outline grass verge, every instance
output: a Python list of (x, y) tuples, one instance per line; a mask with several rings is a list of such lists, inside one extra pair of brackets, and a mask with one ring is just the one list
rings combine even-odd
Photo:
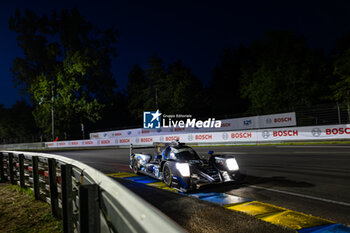
[(62, 232), (62, 222), (56, 219), (52, 216), (50, 207), (47, 203), (35, 200), (33, 193), (30, 189), (22, 189), (15, 185), (0, 183), (0, 232), (13, 233), (51, 233)]

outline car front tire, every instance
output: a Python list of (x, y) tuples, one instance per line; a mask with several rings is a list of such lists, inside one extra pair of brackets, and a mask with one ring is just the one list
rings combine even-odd
[(163, 168), (163, 180), (165, 184), (169, 187), (171, 187), (172, 181), (172, 172), (169, 166), (167, 165), (169, 164), (165, 164)]

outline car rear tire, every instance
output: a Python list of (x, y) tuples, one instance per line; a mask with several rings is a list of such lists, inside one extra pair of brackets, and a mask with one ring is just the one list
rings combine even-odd
[(135, 158), (135, 156), (132, 161), (132, 169), (135, 174), (137, 174), (139, 170), (138, 168), (138, 164)]
[(165, 164), (163, 168), (163, 180), (165, 184), (169, 187), (171, 187), (172, 181), (172, 172), (169, 166), (167, 165), (169, 164)]

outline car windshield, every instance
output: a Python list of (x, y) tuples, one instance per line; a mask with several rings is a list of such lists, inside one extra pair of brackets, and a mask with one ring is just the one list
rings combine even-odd
[(185, 148), (172, 148), (170, 154), (170, 158), (180, 160), (198, 160), (201, 158), (198, 155), (192, 148), (187, 147)]

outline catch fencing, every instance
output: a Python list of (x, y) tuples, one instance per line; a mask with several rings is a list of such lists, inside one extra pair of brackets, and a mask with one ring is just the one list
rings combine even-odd
[(12, 184), (17, 184), (22, 188), (29, 188), (33, 190), (35, 199), (48, 202), (51, 206), (52, 213), (55, 217), (63, 219), (63, 228), (65, 233), (78, 232), (84, 233), (115, 232), (185, 232), (171, 220), (152, 206), (145, 202), (123, 186), (100, 172), (78, 161), (57, 155), (37, 153), (9, 151), (2, 151), (0, 154), (0, 182), (8, 181)]

